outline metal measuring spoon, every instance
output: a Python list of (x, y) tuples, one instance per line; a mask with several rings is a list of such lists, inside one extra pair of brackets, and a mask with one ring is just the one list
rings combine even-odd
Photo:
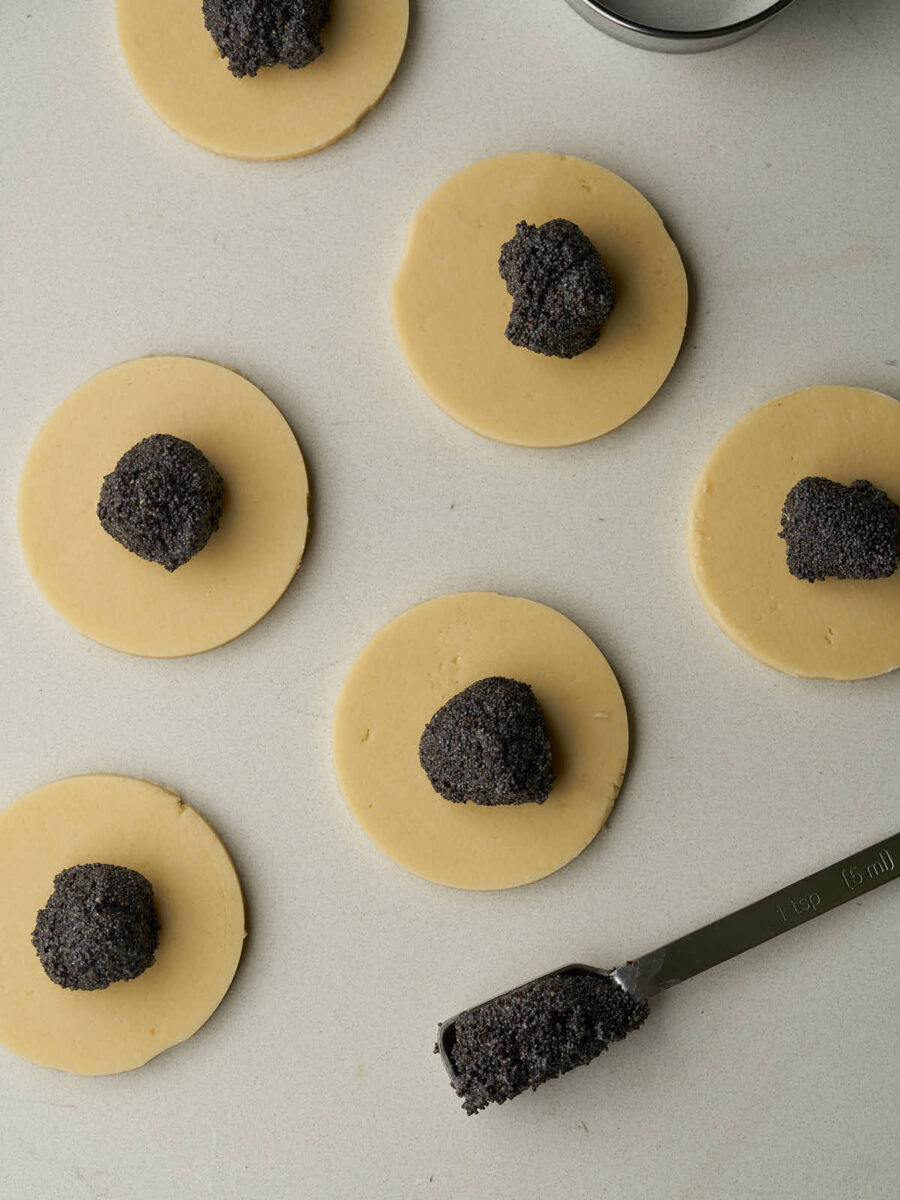
[[(444, 1021), (439, 1027), (438, 1048), (452, 1083), (460, 1094), (461, 1077), (454, 1059), (458, 1021), (473, 1014), (490, 1017), (492, 1006), (506, 1011), (509, 998), (561, 977), (571, 975), (601, 976), (613, 981), (627, 996), (641, 1005), (661, 991), (694, 976), (884, 884), (900, 876), (900, 837), (898, 833), (706, 926), (610, 971), (581, 964), (570, 964)], [(529, 1079), (518, 1091), (535, 1086), (571, 1068), (565, 1065)], [(612, 1030), (604, 1041), (619, 1040), (627, 1030)], [(517, 1091), (511, 1090), (503, 1096), (510, 1099)], [(475, 1107), (484, 1107), (482, 1099)]]

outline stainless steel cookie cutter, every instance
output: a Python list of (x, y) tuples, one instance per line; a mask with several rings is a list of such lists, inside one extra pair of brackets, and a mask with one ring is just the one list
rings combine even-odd
[(614, 38), (630, 45), (655, 51), (674, 53), (691, 53), (713, 49), (734, 43), (761, 28), (790, 4), (793, 0), (777, 0), (771, 3), (761, 3), (760, 11), (739, 21), (704, 29), (682, 29), (657, 27), (635, 20), (616, 11), (619, 6), (615, 0), (611, 3), (604, 3), (599, 0), (567, 0), (570, 6), (592, 24)]

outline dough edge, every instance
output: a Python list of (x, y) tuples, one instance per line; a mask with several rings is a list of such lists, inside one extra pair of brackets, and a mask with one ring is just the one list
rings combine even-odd
[[(606, 824), (620, 791), (627, 770), (630, 733), (628, 713), (618, 680), (602, 652), (582, 629), (558, 610), (524, 597), (470, 591), (437, 596), (414, 605), (383, 625), (359, 652), (343, 682), (335, 710), (333, 741), (335, 768), (340, 788), (352, 816), (370, 840), (396, 864), (427, 882), (469, 891), (498, 891), (539, 881), (565, 866), (585, 850)], [(378, 654), (386, 639), (391, 642), (398, 626), (423, 615), (439, 617), (442, 606), (474, 602), (514, 609), (517, 605), (560, 634), (573, 645), (573, 662), (589, 647), (591, 652), (592, 687), (606, 687), (607, 724), (613, 731), (611, 748), (603, 754), (602, 777), (587, 769), (588, 790), (568, 781), (578, 773), (571, 766), (566, 773), (566, 799), (561, 801), (563, 778), (559, 778), (545, 806), (522, 806), (514, 810), (482, 809), (472, 805), (453, 806), (433, 793), (414, 754), (410, 764), (416, 791), (437, 806), (437, 812), (455, 824), (476, 826), (475, 837), (495, 845), (502, 822), (536, 818), (537, 829), (524, 835), (526, 857), (536, 860), (529, 866), (490, 871), (489, 877), (443, 865), (429, 869), (422, 861), (421, 843), (411, 855), (393, 843), (389, 826), (367, 816), (366, 797), (358, 792), (346, 748), (354, 742), (351, 710), (357, 698), (357, 678), (369, 669), (371, 653)], [(470, 682), (497, 671), (493, 654), (487, 667), (467, 670), (464, 678), (435, 697), (434, 706), (420, 710), (415, 725), (417, 730), (446, 698)], [(553, 731), (555, 766), (561, 739), (565, 743), (567, 756), (576, 737), (573, 730), (560, 730), (552, 712), (547, 713)], [(547, 824), (562, 846), (543, 854)], [(582, 718), (578, 733), (581, 743), (588, 735), (591, 718)], [(547, 709), (546, 689), (535, 686), (543, 705)], [(564, 837), (569, 826), (578, 827), (574, 837)], [(495, 825), (485, 835), (478, 822)], [(553, 696), (552, 708), (558, 710), (558, 696)], [(421, 822), (428, 836), (427, 819)], [(588, 751), (596, 759), (596, 750)]]
[[(242, 162), (276, 162), (304, 158), (328, 148), (355, 131), (362, 122), (378, 105), (391, 88), (402, 61), (409, 30), (409, 0), (389, 0), (403, 9), (405, 16), (403, 31), (396, 54), (386, 64), (387, 68), (380, 87), (345, 126), (338, 122), (333, 132), (296, 149), (284, 150), (273, 152), (240, 150), (215, 143), (215, 139), (192, 131), (190, 120), (178, 119), (164, 107), (158, 94), (158, 87), (153, 87), (144, 79), (139, 77), (133, 49), (129, 45), (132, 39), (131, 30), (126, 28), (128, 20), (133, 19), (129, 7), (137, 0), (116, 0), (116, 22), (119, 47), (130, 77), (139, 95), (157, 117), (172, 131), (189, 143), (209, 153)], [(214, 44), (209, 37), (210, 48), (215, 49)], [(302, 70), (294, 73), (302, 78)], [(266, 68), (262, 70), (274, 70), (279, 68)], [(204, 36), (209, 36), (204, 27)]]
[[(766, 414), (781, 407), (819, 400), (825, 404), (841, 397), (850, 402), (856, 396), (879, 403), (886, 400), (895, 406), (891, 416), (900, 428), (900, 401), (886, 394), (872, 389), (843, 385), (820, 384), (802, 387), (769, 399), (745, 413), (721, 435), (707, 457), (692, 487), (685, 524), (688, 567), (696, 590), (706, 610), (720, 630), (737, 646), (752, 658), (770, 668), (797, 678), (844, 682), (856, 682), (886, 674), (900, 667), (900, 642), (895, 653), (895, 661), (882, 665), (853, 668), (826, 665), (821, 662), (803, 661), (787, 657), (759, 644), (752, 636), (754, 626), (747, 631), (728, 614), (704, 576), (704, 535), (699, 529), (703, 523), (704, 497), (711, 473), (722, 468), (722, 464), (741, 441), (742, 433), (759, 429), (766, 420)], [(825, 581), (803, 586), (823, 590), (824, 585), (867, 588), (873, 585), (866, 582), (842, 581)], [(785, 564), (778, 582), (783, 584), (785, 592), (796, 585)], [(865, 477), (865, 472), (860, 468), (847, 467), (851, 475)], [(900, 501), (900, 490), (893, 488), (890, 493), (895, 502)], [(900, 571), (893, 578), (895, 587), (900, 588)], [(780, 518), (782, 496), (775, 518), (776, 524)], [(816, 593), (810, 592), (809, 599), (816, 599)], [(806, 598), (794, 590), (793, 595)], [(876, 581), (876, 587), (887, 581)]]
[[(311, 522), (309, 477), (301, 448), (283, 413), (256, 384), (236, 368), (197, 356), (165, 354), (149, 354), (102, 369), (77, 386), (47, 416), (32, 440), (21, 472), (17, 494), (17, 532), (23, 559), (35, 585), (54, 611), (80, 634), (110, 649), (140, 657), (161, 658), (187, 657), (217, 649), (247, 632), (267, 616), (289, 588), (301, 565)], [(264, 412), (273, 414), (271, 453), (275, 437), (295, 459), (296, 483), (304, 497), (296, 539), (296, 552), (290, 555), (291, 562), (279, 570), (279, 579), (254, 602), (247, 621), (230, 622), (226, 635), (158, 639), (149, 629), (112, 633), (88, 625), (73, 612), (69, 579), (61, 581), (54, 562), (51, 580), (45, 580), (47, 562), (29, 526), (35, 519), (35, 506), (41, 503), (41, 474), (36, 462), (48, 451), (44, 443), (61, 426), (60, 441), (65, 443), (68, 425), (78, 426), (77, 407), (85, 402), (89, 410), (103, 399), (100, 390), (107, 383), (114, 387), (123, 379), (127, 385), (135, 378), (155, 370), (205, 374), (211, 385), (219, 372), (238, 380), (255, 405), (265, 401)], [(116, 559), (115, 575), (130, 579), (135, 593), (144, 591), (148, 567), (158, 577), (157, 564), (148, 564), (126, 551)], [(105, 468), (111, 470), (120, 454), (130, 447), (122, 444), (111, 451)], [(211, 418), (206, 423), (212, 430), (218, 426)], [(169, 390), (163, 392), (163, 408), (169, 397)], [(237, 419), (231, 413), (220, 424)], [(194, 559), (179, 571), (191, 570)], [(168, 423), (168, 416), (159, 417), (162, 424)], [(283, 518), (290, 521), (291, 515), (285, 511)], [(216, 534), (210, 542), (215, 548)]]
[[(681, 255), (660, 214), (646, 196), (621, 176), (596, 162), (569, 154), (526, 150), (510, 152), (476, 160), (440, 182), (419, 206), (407, 224), (399, 264), (390, 286), (389, 299), (395, 337), (408, 370), (429, 399), (445, 414), (471, 432), (498, 443), (533, 449), (555, 449), (590, 442), (613, 432), (638, 414), (657, 394), (673, 370), (682, 346), (689, 313), (688, 281)], [(508, 430), (501, 430), (457, 402), (457, 397), (446, 398), (438, 385), (428, 378), (429, 368), (418, 366), (419, 346), (414, 349), (405, 331), (406, 322), (401, 312), (401, 298), (413, 275), (418, 242), (423, 236), (422, 229), (445, 194), (467, 174), (518, 162), (524, 166), (526, 158), (580, 167), (610, 178), (627, 190), (626, 195), (652, 214), (662, 245), (674, 259), (668, 284), (676, 283), (681, 292), (680, 318), (677, 344), (666, 367), (659, 371), (648, 394), (625, 415), (597, 423), (597, 429), (586, 432), (525, 435)], [(507, 352), (505, 340), (499, 344), (498, 354)], [(518, 356), (530, 353), (518, 348)], [(512, 301), (506, 296), (507, 311)]]
[[(86, 1052), (74, 1036), (62, 1062), (53, 1052), (35, 1054), (30, 1048), (36, 1036), (17, 1028), (0, 1028), (0, 1046), (35, 1066), (85, 1077), (111, 1075), (137, 1070), (162, 1053), (192, 1038), (214, 1015), (229, 990), (240, 963), (247, 932), (245, 906), (239, 877), (225, 844), (207, 819), (171, 788), (147, 779), (102, 772), (62, 778), (40, 786), (21, 796), (0, 810), (0, 855), (7, 824), (16, 822), (30, 802), (64, 801), (68, 791), (97, 783), (100, 790), (118, 789), (149, 794), (166, 808), (166, 817), (176, 817), (180, 831), (184, 819), (188, 821), (194, 853), (201, 848), (213, 872), (225, 922), (221, 963), (210, 979), (200, 1016), (172, 1037), (151, 1048), (135, 1048), (124, 1054)], [(130, 1006), (136, 994), (127, 990), (142, 978), (95, 993), (70, 993), (51, 982), (40, 967), (33, 968), (38, 959), (30, 943), (22, 949), (22, 957), (28, 960), (38, 986), (47, 989), (50, 996), (81, 1003), (83, 998), (112, 995), (117, 988)], [(16, 964), (7, 970), (0, 991), (5, 993), (8, 980), (14, 977)], [(196, 977), (192, 972), (181, 981), (187, 990), (195, 986)], [(5, 906), (0, 906), (0, 927), (7, 918)], [(166, 933), (162, 930), (161, 947)]]

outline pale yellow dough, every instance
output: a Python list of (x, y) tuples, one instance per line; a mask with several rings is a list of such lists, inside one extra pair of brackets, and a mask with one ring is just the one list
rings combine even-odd
[[(358, 656), (340, 692), (334, 723), (334, 754), (338, 780), (351, 811), (368, 836), (397, 863), (423, 878), (457, 888), (484, 890), (513, 887), (540, 879), (565, 865), (590, 843), (608, 818), (624, 777), (628, 752), (628, 722), (623, 696), (609, 664), (584, 632), (557, 611), (529, 600), (481, 592), (443, 595), (407, 611), (381, 629)], [(552, 739), (556, 782), (546, 803), (491, 807), (448, 802), (434, 791), (418, 760), (418, 744), (426, 723), (447, 700), (473, 682), (496, 674), (529, 683), (548, 720)]]
[[(107, 775), (91, 775), (57, 781), (16, 801), (0, 813), (0, 1044), (33, 1063), (82, 1075), (104, 1075), (133, 1069), (195, 1033), (217, 1009), (235, 974), (245, 934), (242, 894), (235, 869), (223, 844), (202, 817), (170, 791), (146, 781)], [(143, 874), (153, 887), (156, 912), (161, 926), (156, 961), (140, 977), (91, 992), (72, 991), (55, 985), (45, 973), (30, 939), (38, 912), (52, 895), (54, 875), (68, 867), (98, 862), (128, 867)]]
[[(236, 372), (203, 360), (179, 357), (148, 357), (113, 367), (85, 383), (54, 412), (38, 434), (24, 468), (19, 495), (19, 534), (25, 561), (40, 590), (59, 613), (82, 633), (105, 645), (137, 655), (169, 658), (209, 650), (238, 636), (262, 618), (282, 595), (299, 567), (308, 527), (308, 482), (301, 452), (284, 418), (263, 393)], [(132, 445), (154, 433), (172, 434), (194, 443), (221, 473), (226, 485), (221, 525), (202, 552), (172, 573), (129, 552), (104, 531), (95, 512), (102, 481)]]
[(221, 155), (248, 160), (271, 160), (297, 157), (320, 150), (350, 132), (385, 94), (397, 69), (406, 40), (409, 17), (409, 0), (333, 0), (333, 16), (322, 32), (324, 53), (306, 68), (291, 70), (284, 66), (261, 68), (255, 77), (234, 78), (204, 24), (201, 0), (117, 0), (119, 39), (127, 65), (145, 100), (170, 127), (193, 143)]
[[(431, 399), (463, 426), (497, 441), (532, 447), (564, 446), (589, 440), (620, 426), (649, 402), (671, 370), (683, 339), (687, 310), (687, 282), (679, 254), (656, 211), (640, 193), (611, 171), (580, 158), (544, 153), (518, 153), (480, 161), (449, 179), (428, 198), (409, 227), (403, 259), (390, 298), (396, 335), (410, 369)], [(518, 220), (538, 224), (562, 217), (577, 223), (599, 251), (615, 282), (617, 303), (595, 347), (571, 360), (549, 358), (512, 344), (503, 336), (513, 303), (497, 267), (501, 246), (514, 235)]]
[(777, 398), (743, 418), (719, 443), (703, 469), (692, 494), (687, 525), (688, 556), (691, 572), (704, 604), (722, 630), (745, 651), (769, 666), (796, 676), (849, 680), (878, 675), (900, 666), (900, 572), (876, 582), (829, 579), (812, 583), (794, 578), (787, 569), (785, 542), (779, 536), (782, 506), (789, 490), (805, 476), (822, 476), (847, 485), (858, 479), (869, 480), (896, 501), (900, 500), (900, 403), (886, 395), (852, 387), (811, 387)]

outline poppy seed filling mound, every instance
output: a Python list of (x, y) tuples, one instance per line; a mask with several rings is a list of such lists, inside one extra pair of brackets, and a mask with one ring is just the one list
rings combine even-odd
[(228, 60), (229, 71), (237, 77), (255, 76), (260, 68), (284, 64), (293, 69), (305, 68), (323, 53), (320, 32), (330, 18), (331, 0), (202, 0), (204, 22), (221, 55)]
[(154, 908), (152, 886), (141, 874), (128, 868), (104, 864), (71, 866), (54, 877), (54, 892), (39, 913), (31, 939), (46, 974), (60, 987), (77, 990), (99, 990), (119, 981), (135, 979), (154, 963), (159, 927)]
[(105, 531), (127, 549), (147, 560), (161, 564), (170, 572), (185, 564), (205, 546), (218, 527), (222, 509), (223, 480), (199, 449), (187, 441), (165, 434), (156, 434), (142, 440), (123, 455), (112, 473), (104, 478), (97, 510), (98, 517)]
[(577, 225), (565, 219), (553, 219), (537, 227), (522, 221), (517, 224), (515, 236), (501, 247), (499, 270), (513, 299), (512, 311), (505, 333), (510, 342), (540, 354), (570, 359), (593, 347), (599, 339), (602, 326), (612, 311), (615, 303), (613, 282), (593, 244)]
[(858, 480), (847, 486), (822, 477), (806, 477), (798, 482), (787, 495), (782, 512), (780, 537), (787, 542), (787, 566), (793, 576), (812, 582), (828, 578), (873, 580), (890, 576), (897, 570), (900, 545), (900, 509), (885, 493), (868, 481)]
[(468, 1114), (474, 1114), (492, 1102), (500, 1104), (594, 1059), (611, 1044), (642, 1026), (650, 1010), (646, 1002), (636, 999), (608, 975), (571, 971), (545, 977), (458, 1016), (455, 1023), (455, 1041), (449, 1054), (457, 1074), (454, 1086)]
[(482, 805), (544, 803), (553, 784), (550, 737), (545, 717), (529, 685), (502, 677), (490, 677), (477, 681), (450, 699), (430, 720), (419, 741), (419, 760), (436, 792), (454, 803), (470, 802)]

